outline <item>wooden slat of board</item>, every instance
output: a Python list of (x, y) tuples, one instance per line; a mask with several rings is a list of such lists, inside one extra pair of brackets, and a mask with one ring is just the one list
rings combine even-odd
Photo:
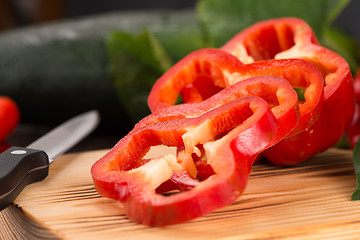
[[(211, 214), (183, 224), (159, 228), (155, 227), (151, 228), (133, 223), (127, 219), (120, 204), (112, 200), (100, 197), (93, 188), (90, 172), (90, 166), (106, 152), (105, 150), (63, 155), (51, 165), (49, 177), (45, 181), (29, 185), (16, 201), (26, 215), (55, 235), (65, 239), (202, 239), (356, 239), (360, 239), (360, 202), (350, 202), (350, 197), (355, 188), (355, 178), (353, 168), (351, 151), (331, 149), (295, 167), (283, 168), (277, 167), (261, 162), (254, 166), (248, 186), (243, 195), (232, 205), (219, 209)], [(154, 149), (154, 153), (168, 151), (163, 148)]]

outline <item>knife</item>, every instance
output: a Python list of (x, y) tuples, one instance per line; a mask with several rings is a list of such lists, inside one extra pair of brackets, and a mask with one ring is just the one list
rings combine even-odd
[(44, 180), (47, 177), (49, 168), (49, 164), (53, 162), (56, 157), (64, 153), (94, 130), (98, 124), (100, 119), (99, 114), (96, 110), (93, 110), (79, 115), (65, 122), (52, 130), (26, 147), (12, 147), (0, 154), (0, 211), (12, 203), (24, 188), (28, 185), (35, 182)]

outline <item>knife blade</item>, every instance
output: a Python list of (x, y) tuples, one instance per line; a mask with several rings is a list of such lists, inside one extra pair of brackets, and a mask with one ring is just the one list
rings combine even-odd
[(55, 128), (26, 147), (12, 147), (0, 154), (0, 211), (10, 205), (27, 185), (35, 182), (44, 180), (47, 177), (49, 168), (49, 164), (53, 162), (55, 158), (64, 153), (89, 134), (95, 129), (98, 124), (100, 119), (99, 114), (96, 110), (93, 110), (74, 117)]

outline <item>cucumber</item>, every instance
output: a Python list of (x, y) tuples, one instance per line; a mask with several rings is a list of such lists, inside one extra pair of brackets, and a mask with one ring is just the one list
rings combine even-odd
[[(197, 21), (193, 11), (185, 10), (176, 12), (155, 10), (156, 11), (118, 12), (52, 23), (44, 25), (28, 27), (12, 31), (5, 32), (0, 35), (0, 95), (10, 96), (19, 106), (22, 118), (21, 122), (28, 123), (55, 125), (78, 113), (97, 108), (101, 112), (102, 121), (101, 125), (110, 127), (114, 131), (127, 131), (132, 128), (134, 122), (127, 114), (122, 106), (128, 103), (120, 102), (113, 85), (113, 80), (108, 70), (108, 57), (105, 44), (106, 37), (111, 31), (119, 30), (137, 33), (149, 28), (156, 35), (165, 39), (164, 48), (173, 48), (181, 39), (171, 37), (172, 33)], [(185, 54), (200, 46), (200, 42), (195, 42), (180, 53), (177, 48), (172, 56), (175, 61)], [(185, 32), (185, 38), (193, 39)], [(200, 35), (197, 25), (194, 30)]]

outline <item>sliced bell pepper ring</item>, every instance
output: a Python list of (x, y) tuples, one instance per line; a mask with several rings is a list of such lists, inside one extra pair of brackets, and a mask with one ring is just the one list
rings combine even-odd
[(352, 118), (354, 110), (354, 96), (353, 81), (349, 67), (346, 61), (339, 55), (319, 45), (315, 35), (309, 25), (300, 19), (292, 18), (281, 18), (261, 22), (249, 27), (237, 35), (233, 38), (221, 48), (237, 57), (243, 62), (248, 63), (270, 59), (297, 58), (305, 59), (315, 64), (322, 74), (324, 78), (324, 101), (321, 113), (317, 121), (303, 132), (291, 138), (285, 139), (268, 151), (267, 155), (273, 162), (277, 162), (281, 165), (292, 165), (303, 161), (331, 147), (341, 139)]
[(320, 45), (314, 33), (309, 25), (301, 19), (295, 18), (280, 18), (278, 19), (274, 19), (258, 22), (240, 32), (228, 41), (221, 49), (226, 51), (239, 58), (245, 64), (271, 59), (280, 59), (279, 54), (295, 47), (299, 54), (293, 57), (297, 58), (305, 48), (309, 45)]
[[(102, 195), (122, 202), (127, 216), (133, 221), (147, 225), (155, 225), (160, 226), (178, 223), (190, 220), (208, 213), (220, 207), (233, 203), (243, 191), (247, 183), (252, 165), (257, 155), (271, 143), (278, 128), (277, 121), (265, 101), (257, 97), (245, 97), (196, 116), (159, 122), (135, 129), (122, 139), (104, 156), (93, 165), (91, 172), (96, 190)], [(205, 154), (206, 160), (213, 170), (214, 174), (203, 181), (189, 177), (184, 171), (184, 167), (174, 155), (169, 155), (153, 159), (142, 160), (150, 146), (160, 145), (173, 146), (184, 148), (182, 155), (188, 157), (194, 154)], [(182, 192), (167, 194), (162, 194), (161, 185), (173, 177), (175, 172), (182, 180), (187, 179), (186, 188), (180, 188)], [(200, 145), (203, 151), (198, 152)]]
[(186, 91), (187, 87), (191, 88), (195, 85), (198, 86), (197, 91), (199, 99), (195, 100), (198, 102), (204, 100), (204, 95), (206, 99), (227, 86), (227, 75), (235, 72), (237, 68), (243, 65), (237, 58), (224, 51), (208, 48), (210, 49), (202, 49), (191, 53), (177, 63), (158, 79), (153, 86), (148, 98), (148, 106), (153, 113), (161, 109), (174, 105), (178, 99), (179, 95), (182, 91)]
[[(300, 121), (297, 127), (290, 135), (294, 135), (306, 129), (317, 120), (321, 110), (324, 91), (324, 79), (316, 66), (307, 61), (300, 59), (287, 59), (263, 61), (245, 65), (218, 49), (201, 49), (187, 56), (162, 76), (154, 85), (150, 93), (148, 100), (148, 104), (151, 110), (155, 112), (175, 104), (176, 100), (181, 93), (184, 102), (195, 102), (202, 101), (210, 97), (210, 94), (202, 95), (201, 91), (217, 93), (213, 91), (206, 91), (207, 86), (213, 90), (215, 85), (218, 91), (239, 81), (243, 81), (250, 77), (260, 75), (268, 75), (277, 76), (285, 79), (295, 88), (304, 89), (304, 100), (300, 104)], [(257, 94), (254, 88), (252, 91), (247, 91), (249, 95), (262, 95), (258, 90)], [(203, 84), (199, 83), (207, 79)], [(200, 89), (197, 85), (201, 85)]]
[[(211, 110), (219, 106), (243, 97), (250, 96), (256, 96), (260, 97), (266, 101), (271, 109), (279, 124), (279, 128), (276, 135), (273, 139), (273, 142), (267, 146), (272, 146), (287, 136), (297, 127), (300, 118), (298, 97), (289, 82), (282, 78), (268, 75), (262, 75), (251, 77), (243, 81), (239, 81), (224, 89), (207, 99), (198, 103), (173, 105), (160, 110), (146, 117), (136, 124), (134, 129), (138, 129), (150, 124), (169, 120), (185, 118), (190, 118), (197, 115)], [(190, 166), (186, 169), (194, 169), (188, 173), (193, 177), (197, 176), (201, 179), (206, 179), (214, 172), (208, 163), (194, 153), (191, 157)], [(162, 185), (162, 188), (171, 189), (179, 189), (178, 185), (188, 187), (188, 179), (178, 175), (174, 175), (171, 179)], [(182, 151), (179, 147), (179, 154), (178, 158), (182, 158)], [(184, 163), (189, 160), (182, 160)], [(203, 152), (203, 149), (199, 149)]]
[[(299, 126), (299, 121), (300, 117), (298, 97), (289, 82), (282, 78), (268, 75), (259, 75), (237, 82), (215, 94), (206, 100), (196, 103), (174, 105), (160, 110), (146, 117), (137, 123), (134, 129), (140, 128), (153, 123), (176, 119), (183, 118), (190, 118), (200, 113), (204, 113), (222, 105), (243, 97), (250, 96), (256, 96), (260, 97), (266, 101), (276, 118), (279, 124), (278, 136), (276, 142), (287, 136)], [(307, 68), (297, 68), (298, 70), (303, 72), (307, 71)], [(307, 84), (299, 83), (298, 85), (303, 86)], [(302, 65), (293, 64), (297, 67)]]
[(300, 120), (296, 128), (290, 134), (290, 136), (295, 135), (305, 130), (317, 120), (321, 111), (323, 102), (324, 94), (323, 85), (324, 87), (323, 78), (316, 66), (307, 61), (300, 59), (280, 59), (278, 60), (269, 60), (256, 62), (244, 65), (238, 69), (238, 73), (234, 73), (235, 77), (231, 78), (232, 82), (229, 82), (230, 85), (238, 81), (242, 81), (250, 76), (263, 75), (270, 75), (279, 77), (287, 80), (293, 88), (300, 89), (304, 92), (299, 105)]

